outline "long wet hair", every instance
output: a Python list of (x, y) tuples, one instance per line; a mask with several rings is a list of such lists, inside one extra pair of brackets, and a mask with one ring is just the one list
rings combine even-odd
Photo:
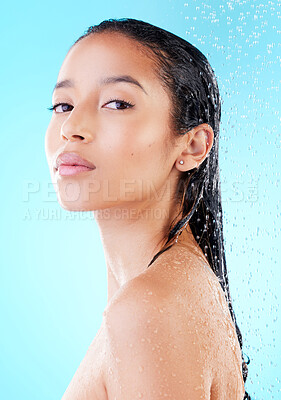
[[(219, 146), (219, 128), (221, 116), (221, 102), (216, 77), (206, 57), (195, 47), (185, 40), (163, 29), (139, 20), (124, 18), (106, 20), (95, 26), (90, 26), (83, 36), (77, 39), (73, 45), (89, 35), (104, 32), (119, 32), (143, 45), (148, 56), (152, 57), (155, 65), (155, 69), (172, 101), (171, 121), (175, 136), (182, 135), (201, 124), (206, 123), (212, 127), (214, 134), (214, 142), (209, 154), (198, 167), (183, 173), (179, 180), (176, 195), (180, 205), (180, 217), (175, 224), (171, 223), (166, 243), (162, 249), (153, 257), (148, 267), (153, 263), (160, 254), (167, 250), (173, 245), (188, 223), (195, 239), (201, 248), (220, 283), (226, 298), (232, 319), (236, 327), (236, 331), (242, 354), (242, 370), (244, 383), (246, 382), (250, 360), (244, 361), (242, 336), (234, 313), (230, 294), (223, 239), (223, 221), (221, 199), (221, 189), (218, 158)], [(246, 391), (244, 399), (252, 399)]]

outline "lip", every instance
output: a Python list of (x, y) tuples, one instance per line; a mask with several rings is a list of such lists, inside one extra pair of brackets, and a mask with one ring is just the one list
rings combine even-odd
[(96, 168), (94, 164), (90, 162), (90, 161), (83, 158), (77, 153), (73, 152), (61, 152), (57, 158), (54, 166), (60, 175), (73, 175), (81, 172), (94, 170)]

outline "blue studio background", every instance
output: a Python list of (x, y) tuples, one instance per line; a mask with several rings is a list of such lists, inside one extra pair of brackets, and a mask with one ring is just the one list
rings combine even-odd
[(0, 235), (1, 257), (1, 334), (1, 354), (0, 395), (1, 399), (42, 400), (57, 400), (61, 398), (99, 328), (107, 298), (106, 269), (98, 230), (91, 213), (71, 213), (59, 208), (50, 178), (44, 150), (44, 137), (50, 118), (51, 94), (62, 62), (70, 46), (88, 27), (105, 19), (128, 17), (144, 20), (168, 30), (191, 42), (207, 56), (217, 76), (223, 104), (220, 143), (220, 159), (226, 256), (234, 308), (244, 341), (244, 352), (251, 360), (246, 388), (254, 400), (280, 399), (281, 360), (280, 321), (278, 317), (280, 298), (280, 171), (281, 132), (280, 120), (281, 0), (265, 1), (210, 1), (184, 0), (101, 1), (87, 0), (61, 2), (50, 0), (48, 2), (28, 1), (5, 2), (1, 7), (0, 41), (1, 67), (0, 81), (1, 125), (1, 228)]

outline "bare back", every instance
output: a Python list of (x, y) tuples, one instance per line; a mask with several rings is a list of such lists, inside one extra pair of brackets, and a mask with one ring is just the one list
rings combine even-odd
[[(209, 312), (208, 337), (212, 331), (212, 336), (206, 346), (210, 347), (210, 356), (208, 360), (211, 377), (207, 399), (214, 400), (242, 400), (245, 392), (241, 366), (242, 361), (240, 348), (234, 327), (223, 292), (217, 278), (209, 266), (199, 247), (197, 246), (187, 248), (183, 242), (163, 254), (146, 270), (116, 294), (105, 310), (101, 327), (88, 350), (86, 355), (78, 369), (62, 399), (63, 400), (122, 400), (114, 396), (114, 385), (111, 381), (112, 367), (110, 360), (106, 324), (106, 317), (110, 311), (119, 301), (123, 302), (133, 285), (148, 285), (160, 298), (164, 295), (169, 297), (169, 310), (171, 314), (185, 316), (189, 319), (191, 315)], [(190, 302), (190, 295), (197, 300)], [(185, 355), (184, 347), (181, 352)], [(201, 308), (204, 303), (204, 310)], [(183, 400), (175, 398), (174, 400)]]

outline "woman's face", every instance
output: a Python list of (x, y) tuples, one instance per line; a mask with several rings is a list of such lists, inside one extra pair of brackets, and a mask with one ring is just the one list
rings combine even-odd
[[(65, 82), (53, 92), (52, 104), (64, 103), (55, 108), (46, 133), (45, 149), (52, 178), (61, 206), (68, 210), (95, 210), (113, 207), (127, 207), (137, 201), (148, 201), (166, 185), (176, 158), (175, 149), (167, 145), (172, 134), (170, 130), (170, 119), (171, 103), (158, 78), (155, 74), (153, 61), (140, 50), (137, 42), (118, 33), (100, 33), (85, 38), (76, 44), (68, 53), (59, 72), (58, 82)], [(69, 175), (61, 169), (54, 168), (57, 157), (62, 152), (73, 152), (92, 163), (96, 168)]]

